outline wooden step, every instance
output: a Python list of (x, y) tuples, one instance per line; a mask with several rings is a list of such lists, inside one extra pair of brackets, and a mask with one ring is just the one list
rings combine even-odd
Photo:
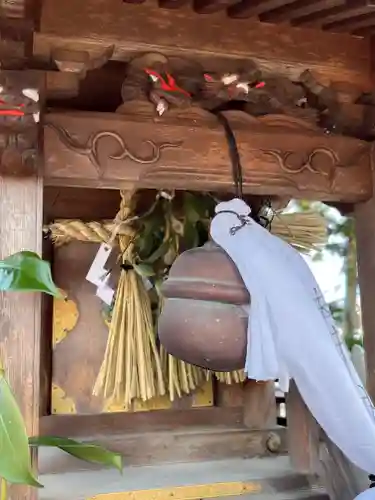
[(162, 465), (135, 466), (125, 467), (122, 475), (112, 469), (68, 472), (61, 474), (42, 474), (40, 480), (46, 487), (38, 493), (40, 500), (166, 500), (170, 498), (174, 500), (203, 500), (222, 497), (261, 500), (329, 500), (324, 491), (316, 485), (312, 485), (308, 478), (295, 473), (292, 469), (287, 456), (264, 458), (236, 459)]

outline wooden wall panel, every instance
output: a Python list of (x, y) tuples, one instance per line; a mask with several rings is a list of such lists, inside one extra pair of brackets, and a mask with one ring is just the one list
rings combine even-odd
[[(54, 261), (54, 278), (58, 286), (68, 293), (68, 301), (55, 300), (54, 313), (51, 414), (92, 414), (124, 411), (121, 407), (114, 405), (109, 406), (102, 398), (93, 396), (92, 391), (104, 354), (108, 335), (108, 328), (105, 324), (101, 309), (101, 302), (95, 295), (95, 287), (84, 279), (98, 249), (98, 244), (73, 242), (55, 250)], [(212, 382), (208, 382), (193, 395), (186, 396), (171, 403), (168, 397), (158, 398), (146, 407), (152, 409), (189, 408), (194, 407), (213, 406)], [(137, 404), (134, 411), (144, 411), (144, 406)], [(112, 274), (116, 274), (116, 259), (115, 255), (112, 264), (114, 270)]]

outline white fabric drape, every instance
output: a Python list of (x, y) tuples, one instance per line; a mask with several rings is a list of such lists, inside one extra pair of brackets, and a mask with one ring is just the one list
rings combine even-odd
[[(231, 229), (240, 226), (239, 216), (247, 216), (251, 209), (241, 200), (235, 199), (229, 202), (220, 203), (216, 208), (216, 215), (211, 224), (211, 238), (226, 251), (238, 269), (251, 297), (251, 302), (248, 326), (248, 346), (245, 370), (249, 378), (261, 381), (279, 379), (283, 390), (287, 389), (289, 378), (294, 379), (306, 404), (318, 422), (330, 438), (354, 464), (369, 473), (375, 473), (375, 421), (374, 408), (352, 363), (346, 347), (340, 340), (334, 322), (314, 277), (301, 255), (287, 243), (269, 233), (266, 229), (251, 221), (231, 234)], [(366, 494), (375, 496), (374, 490), (369, 490)], [(361, 500), (372, 496), (360, 496)]]

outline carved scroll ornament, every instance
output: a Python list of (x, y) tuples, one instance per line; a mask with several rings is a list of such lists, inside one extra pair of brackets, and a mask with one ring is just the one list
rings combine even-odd
[(131, 151), (126, 144), (124, 139), (116, 132), (110, 131), (99, 131), (91, 134), (85, 143), (81, 143), (74, 138), (65, 128), (52, 123), (46, 123), (45, 126), (54, 130), (63, 144), (70, 150), (80, 155), (87, 156), (95, 168), (100, 179), (103, 175), (103, 166), (99, 159), (98, 150), (99, 142), (105, 138), (111, 138), (119, 145), (119, 150), (117, 154), (109, 155), (108, 158), (112, 160), (123, 160), (128, 159), (136, 163), (147, 165), (156, 164), (161, 158), (163, 150), (180, 147), (181, 143), (164, 143), (158, 144), (151, 140), (143, 141), (150, 146), (151, 154), (147, 157), (139, 156)]

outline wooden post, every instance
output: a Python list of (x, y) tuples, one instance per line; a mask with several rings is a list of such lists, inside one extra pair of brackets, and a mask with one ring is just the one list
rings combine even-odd
[[(42, 248), (42, 219), (43, 185), (40, 169), (39, 140), (38, 112), (39, 104), (36, 100), (40, 92), (40, 86), (31, 75), (24, 71), (2, 73), (2, 87), (1, 98), (8, 103), (11, 109), (24, 109), (25, 115), (18, 118), (0, 116), (0, 138), (1, 142), (0, 159), (0, 259), (24, 249), (40, 253)], [(1, 316), (0, 341), (1, 360), (6, 370), (7, 376), (23, 415), (29, 435), (37, 435), (39, 430), (39, 377), (41, 314), (41, 296), (37, 293), (22, 293), (6, 292), (0, 294), (0, 312)], [(13, 500), (31, 500), (37, 498), (37, 489), (21, 486), (12, 486), (10, 495)]]
[(367, 375), (367, 387), (370, 395), (373, 401), (375, 400), (375, 314), (374, 306), (375, 288), (375, 234), (374, 229), (375, 207), (375, 196), (368, 201), (355, 206), (355, 224), (357, 244), (358, 273), (360, 289), (363, 328), (364, 332), (364, 346), (366, 355)]
[(319, 430), (318, 425), (306, 406), (300, 394), (294, 381), (291, 381), (291, 385), (287, 398), (287, 415), (288, 449), (292, 464), (298, 472), (312, 474), (316, 473), (318, 464), (319, 446)]
[(244, 423), (246, 427), (253, 429), (273, 429), (276, 425), (276, 407), (275, 388), (273, 382), (261, 382), (259, 383), (253, 380), (249, 380), (245, 383), (244, 390)]

